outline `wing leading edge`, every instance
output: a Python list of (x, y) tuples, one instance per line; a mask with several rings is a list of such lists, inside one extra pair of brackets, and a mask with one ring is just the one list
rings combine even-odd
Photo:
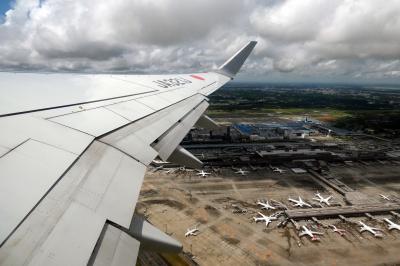
[(43, 74), (20, 74), (0, 73), (0, 93), (5, 96), (0, 99), (0, 220), (0, 265), (123, 265), (136, 259), (140, 243), (145, 247), (154, 246), (163, 251), (178, 251), (183, 247), (176, 241), (133, 214), (147, 165), (158, 156), (164, 160), (171, 160), (194, 167), (200, 166), (201, 162), (178, 145), (195, 122), (215, 126), (209, 118), (202, 115), (208, 106), (207, 96), (219, 88), (234, 77), (257, 42), (249, 42), (215, 72), (158, 76)]

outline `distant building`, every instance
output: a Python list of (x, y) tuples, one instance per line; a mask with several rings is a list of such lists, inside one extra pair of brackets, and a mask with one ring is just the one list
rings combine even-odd
[(318, 130), (318, 131), (327, 135), (331, 135), (331, 134), (339, 136), (343, 136), (352, 135), (352, 132), (345, 129), (338, 128), (326, 125), (318, 124), (314, 124), (313, 127), (314, 128)]
[(285, 123), (270, 123), (248, 124), (235, 124), (233, 127), (239, 131), (242, 135), (248, 136), (251, 141), (258, 141), (268, 139), (293, 139), (306, 138), (319, 132), (318, 131), (309, 127), (309, 122), (299, 121), (292, 121)]
[(253, 134), (249, 136), (250, 141), (261, 141), (266, 139), (265, 137), (254, 134)]
[(301, 168), (291, 168), (292, 172), (296, 174), (300, 174), (307, 173), (307, 171)]

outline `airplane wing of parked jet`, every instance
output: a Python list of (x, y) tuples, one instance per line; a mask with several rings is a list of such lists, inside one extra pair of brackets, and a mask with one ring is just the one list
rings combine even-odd
[(201, 162), (178, 144), (195, 123), (203, 127), (214, 126), (212, 120), (202, 115), (208, 106), (208, 96), (234, 77), (257, 43), (249, 42), (217, 70), (212, 72), (191, 74), (134, 76), (130, 75), (33, 74), (29, 73), (0, 73), (0, 261), (2, 265), (121, 265), (136, 260), (139, 247), (149, 247), (162, 251), (181, 251), (182, 245), (134, 214), (135, 207), (146, 168), (155, 157), (195, 168), (201, 167)]

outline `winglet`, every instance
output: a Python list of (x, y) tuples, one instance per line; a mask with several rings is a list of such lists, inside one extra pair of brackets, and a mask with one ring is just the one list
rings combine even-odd
[(219, 68), (217, 72), (232, 78), (236, 75), (247, 58), (250, 54), (257, 43), (256, 41), (251, 41), (242, 48), (222, 65)]

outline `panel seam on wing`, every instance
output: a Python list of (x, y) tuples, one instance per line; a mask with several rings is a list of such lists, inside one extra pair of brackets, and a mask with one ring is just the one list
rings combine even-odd
[[(104, 142), (100, 139), (95, 140), (97, 141), (108, 146), (113, 148), (118, 151), (131, 158), (143, 165), (147, 167), (147, 165), (139, 160), (140, 159), (135, 158), (135, 157), (119, 148), (112, 145), (106, 142)], [(150, 145), (149, 148), (152, 148)]]
[(79, 155), (79, 154), (65, 149), (55, 145), (47, 143), (48, 142), (45, 142), (32, 138), (29, 139), (46, 145), (47, 145), (60, 150), (64, 151), (68, 153), (70, 153), (74, 155)]
[(110, 100), (129, 97), (139, 95), (141, 95), (158, 91), (159, 90), (156, 90), (152, 91), (147, 91), (145, 92), (132, 94), (114, 97), (97, 100), (76, 103), (64, 105), (50, 107), (42, 108), (31, 110), (24, 111), (11, 113), (5, 114), (0, 114), (0, 118), (5, 117), (19, 115), (25, 114), (32, 113), (57, 109), (69, 107), (86, 104), (95, 103)]
[(19, 147), (31, 139), (29, 138), (25, 140), (18, 144), (2, 155), (1, 154), (0, 159), (4, 157), (8, 154), (9, 154)]
[(114, 111), (108, 108), (107, 107), (109, 106), (104, 106), (103, 108), (121, 117), (129, 121), (133, 121), (132, 120)]
[(51, 122), (65, 127), (76, 131), (80, 133), (81, 133), (85, 134), (94, 138), (95, 138), (97, 137), (86, 132), (80, 130), (76, 128), (71, 127), (64, 124), (62, 124), (56, 121), (44, 119)]

